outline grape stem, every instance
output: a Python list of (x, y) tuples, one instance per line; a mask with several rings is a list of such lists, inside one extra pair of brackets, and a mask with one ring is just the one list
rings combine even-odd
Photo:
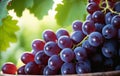
[(85, 37), (84, 38), (81, 42), (76, 45), (74, 45), (72, 49), (74, 49), (82, 44), (88, 37), (88, 35)]
[(100, 7), (104, 9), (103, 12), (107, 13), (105, 12), (108, 10), (113, 13), (118, 14), (120, 14), (120, 13), (118, 13), (112, 10), (108, 2), (108, 0), (105, 0), (106, 5), (105, 9), (104, 7)]

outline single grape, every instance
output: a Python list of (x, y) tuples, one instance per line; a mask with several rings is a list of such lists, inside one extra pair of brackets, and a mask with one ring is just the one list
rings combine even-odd
[(43, 75), (57, 75), (58, 73), (58, 71), (57, 70), (53, 70), (51, 69), (47, 66), (44, 68)]
[(111, 21), (111, 23), (115, 28), (119, 29), (120, 27), (120, 23), (119, 25), (120, 21), (120, 16), (118, 15), (117, 15), (113, 17)]
[(35, 56), (34, 61), (38, 64), (43, 65), (47, 65), (49, 57), (50, 56), (48, 56), (43, 52), (45, 51), (39, 51)]
[(95, 11), (92, 15), (92, 20), (96, 23), (100, 23), (104, 24), (105, 22), (105, 16), (103, 12), (99, 11)]
[(69, 34), (67, 30), (62, 28), (63, 29), (58, 29), (56, 32), (57, 39), (62, 36), (67, 35), (65, 36), (69, 36)]
[(97, 3), (93, 2), (89, 3), (87, 6), (87, 10), (89, 14), (92, 14), (96, 11), (100, 10), (99, 5)]
[(90, 44), (91, 45), (95, 47), (96, 47), (102, 44), (103, 42), (103, 37), (101, 33), (97, 32), (92, 32), (89, 36), (88, 40)]
[(43, 39), (47, 42), (52, 41), (56, 42), (57, 38), (55, 33), (51, 30), (45, 30), (43, 33)]
[(25, 67), (25, 73), (28, 75), (38, 75), (42, 74), (42, 69), (43, 69), (42, 65), (38, 65), (34, 62), (30, 62), (26, 64)]
[(98, 32), (102, 33), (102, 29), (105, 25), (104, 24), (96, 23), (95, 22), (95, 26), (96, 32)]
[(81, 47), (77, 47), (74, 49), (75, 57), (76, 55), (76, 60), (81, 61), (82, 60), (86, 60), (87, 58), (87, 53), (85, 48)]
[(102, 30), (102, 34), (106, 39), (110, 39), (116, 37), (117, 33), (117, 29), (112, 26), (114, 25), (108, 24), (104, 26)]
[(20, 75), (26, 75), (24, 69), (25, 69), (25, 65), (24, 65), (20, 67), (19, 67), (17, 71), (17, 74)]
[(57, 55), (53, 55), (49, 58), (48, 63), (48, 67), (53, 70), (59, 70), (61, 67), (63, 63), (63, 62), (59, 56)]
[(114, 10), (119, 13), (120, 13), (120, 1), (119, 1), (115, 3), (114, 6)]
[(70, 38), (72, 39), (74, 44), (78, 44), (79, 43), (83, 40), (85, 36), (83, 32), (81, 31), (74, 31), (71, 36)]
[(64, 75), (71, 74), (75, 74), (76, 73), (75, 68), (75, 64), (71, 63), (64, 63), (61, 68), (61, 74)]
[(74, 59), (75, 55), (73, 51), (71, 50), (73, 49), (68, 48), (64, 48), (60, 53), (60, 58), (65, 62), (70, 62)]
[(82, 29), (82, 22), (78, 20), (75, 20), (72, 24), (72, 29), (75, 31), (81, 31)]
[(56, 54), (56, 55), (60, 53), (61, 49), (59, 48), (57, 43), (52, 41), (50, 41), (46, 43), (44, 47), (44, 51), (46, 55), (51, 56)]
[(109, 40), (105, 42), (102, 47), (102, 53), (105, 57), (109, 58), (113, 57), (117, 55), (117, 41), (115, 40)]
[(111, 24), (111, 22), (112, 18), (116, 15), (114, 13), (108, 12), (107, 14), (106, 12), (105, 19), (106, 24)]
[(21, 61), (25, 64), (30, 63), (28, 62), (34, 61), (34, 55), (28, 52), (24, 52), (21, 57)]
[(87, 55), (90, 56), (92, 55), (92, 53), (96, 52), (96, 47), (90, 45), (89, 41), (87, 40), (86, 40), (82, 43), (82, 47), (86, 49)]
[(82, 30), (85, 35), (89, 35), (91, 33), (95, 31), (95, 26), (93, 21), (89, 20), (88, 20), (84, 22), (82, 26)]
[(43, 50), (45, 43), (43, 40), (39, 39), (36, 39), (32, 41), (32, 48), (33, 50), (38, 52), (39, 51)]
[(17, 70), (17, 69), (16, 65), (11, 62), (8, 62), (2, 65), (2, 69), (1, 69), (4, 74), (16, 74)]
[(67, 36), (61, 36), (58, 40), (58, 45), (61, 49), (68, 48), (72, 48), (73, 44), (73, 42), (71, 38)]
[(91, 72), (91, 68), (90, 63), (89, 63), (85, 61), (80, 61), (76, 63), (76, 70), (77, 74), (90, 73)]

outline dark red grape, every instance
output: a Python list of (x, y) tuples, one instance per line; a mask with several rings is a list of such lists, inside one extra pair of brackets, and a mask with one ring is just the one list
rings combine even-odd
[(30, 53), (26, 52), (24, 53), (23, 53), (21, 57), (21, 61), (25, 64), (30, 63), (28, 62), (34, 61), (34, 55)]
[(20, 75), (26, 75), (25, 72), (24, 68), (25, 70), (25, 65), (24, 65), (20, 67), (19, 67), (17, 71), (17, 74)]
[(33, 50), (38, 52), (39, 51), (43, 50), (45, 43), (44, 41), (39, 39), (34, 39), (36, 40), (33, 40), (32, 44), (32, 48)]
[(43, 33), (43, 39), (47, 42), (52, 41), (56, 42), (57, 40), (56, 34), (51, 30), (45, 30)]
[(92, 14), (96, 11), (100, 10), (99, 5), (94, 2), (92, 2), (87, 5), (87, 10), (89, 14)]
[(2, 68), (2, 72), (6, 74), (16, 74), (17, 70), (17, 69), (16, 65), (10, 62), (6, 62), (8, 63), (3, 64)]

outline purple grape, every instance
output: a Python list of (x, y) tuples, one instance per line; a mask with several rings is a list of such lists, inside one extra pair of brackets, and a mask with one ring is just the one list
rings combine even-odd
[(120, 21), (120, 16), (118, 15), (117, 15), (113, 17), (111, 21), (111, 23), (115, 28), (119, 29), (120, 27), (120, 23), (119, 25)]
[(46, 55), (51, 56), (56, 54), (56, 55), (60, 53), (61, 50), (58, 46), (56, 42), (50, 41), (46, 43), (44, 47), (44, 51)]
[(75, 65), (72, 63), (64, 63), (61, 68), (61, 74), (64, 75), (71, 74), (75, 74), (76, 73), (75, 69)]
[(16, 74), (17, 70), (17, 69), (16, 65), (10, 62), (8, 62), (2, 65), (2, 70), (1, 68), (2, 72), (2, 73), (7, 74), (14, 74), (12, 75)]
[(38, 65), (34, 62), (30, 62), (26, 64), (25, 67), (25, 73), (28, 75), (38, 75), (42, 74), (42, 69), (43, 69), (41, 65)]
[(81, 47), (77, 47), (74, 49), (75, 57), (76, 55), (76, 60), (81, 61), (82, 60), (86, 60), (87, 58), (87, 53), (85, 48)]
[(102, 33), (102, 29), (105, 25), (104, 24), (96, 23), (95, 22), (95, 26), (96, 32), (98, 32)]
[(82, 47), (85, 48), (88, 56), (92, 55), (92, 53), (96, 52), (96, 47), (90, 45), (89, 41), (87, 40), (86, 40), (82, 43)]
[(33, 40), (32, 44), (32, 48), (33, 50), (38, 52), (39, 51), (43, 50), (45, 43), (45, 42), (39, 39), (34, 39), (36, 40)]
[(92, 2), (87, 5), (87, 10), (89, 14), (92, 14), (96, 11), (100, 10), (99, 5), (94, 2)]
[(103, 45), (102, 49), (102, 53), (105, 57), (109, 58), (113, 57), (117, 55), (117, 41), (115, 40), (110, 40), (106, 41)]
[(45, 30), (43, 33), (43, 39), (47, 42), (52, 41), (56, 42), (57, 38), (55, 33), (51, 30)]
[(103, 37), (101, 33), (97, 32), (92, 32), (89, 36), (88, 40), (90, 44), (91, 45), (95, 47), (96, 47), (102, 44), (103, 42)]
[(49, 57), (50, 56), (48, 56), (43, 52), (45, 51), (41, 51), (37, 52), (37, 54), (35, 56), (34, 61), (38, 64), (43, 65), (47, 65)]
[(98, 4), (100, 3), (100, 0), (87, 0), (90, 2), (88, 3), (94, 2)]
[(58, 73), (57, 74), (58, 71), (57, 70), (53, 70), (51, 69), (47, 66), (44, 68), (43, 75), (57, 75)]
[(114, 10), (119, 13), (120, 13), (120, 1), (119, 1), (115, 3), (114, 6)]
[(60, 58), (65, 62), (70, 62), (74, 59), (75, 55), (73, 51), (71, 50), (73, 49), (68, 48), (64, 48), (60, 53)]
[(104, 13), (103, 13), (100, 11), (95, 11), (92, 15), (92, 20), (96, 23), (100, 23), (104, 24), (105, 22), (105, 18)]
[(53, 70), (57, 70), (60, 69), (63, 63), (63, 62), (59, 56), (57, 55), (53, 55), (49, 58), (48, 63), (48, 67)]
[(95, 31), (95, 26), (93, 21), (89, 20), (88, 20), (84, 22), (82, 26), (82, 30), (85, 35), (89, 35), (91, 33)]
[(112, 18), (116, 15), (114, 13), (108, 12), (105, 16), (105, 20), (106, 24), (111, 24), (111, 22)]
[(107, 39), (109, 39), (114, 38), (117, 34), (117, 29), (112, 26), (114, 25), (108, 24), (107, 25), (103, 27), (102, 32), (103, 36)]
[(76, 63), (76, 70), (77, 74), (90, 73), (91, 72), (91, 68), (90, 63), (89, 63), (85, 61), (80, 61)]
[(25, 64), (30, 63), (28, 62), (34, 61), (34, 55), (28, 52), (24, 52), (21, 57), (21, 61)]
[(79, 43), (83, 40), (85, 36), (82, 31), (74, 31), (71, 36), (71, 40), (72, 39), (74, 44), (78, 44)]
[(82, 31), (82, 22), (78, 20), (75, 20), (72, 24), (72, 29), (75, 31)]
[(17, 74), (20, 75), (26, 75), (24, 69), (25, 69), (25, 65), (21, 66), (19, 69), (18, 67)]
[(73, 44), (72, 39), (70, 37), (66, 36), (61, 36), (58, 40), (58, 45), (61, 49), (68, 48), (72, 48)]
[(56, 31), (56, 33), (57, 39), (62, 36), (67, 35), (65, 36), (69, 36), (69, 34), (67, 30), (63, 29), (60, 29)]

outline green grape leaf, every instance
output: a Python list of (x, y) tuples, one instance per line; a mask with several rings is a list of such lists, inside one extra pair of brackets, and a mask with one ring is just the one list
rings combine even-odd
[(32, 8), (30, 8), (30, 12), (34, 14), (38, 19), (42, 19), (44, 15), (47, 15), (48, 14), (48, 10), (52, 8), (54, 2), (52, 1), (54, 0), (34, 0), (34, 4)]
[(57, 11), (57, 12), (55, 16), (57, 23), (62, 26), (69, 25), (75, 20), (79, 20), (84, 21), (87, 14), (86, 7), (87, 4), (87, 0), (63, 0), (62, 3), (63, 4), (58, 4), (55, 10)]
[(7, 16), (7, 17), (3, 19), (3, 23), (1, 27), (0, 25), (0, 51), (4, 51), (10, 46), (10, 42), (16, 42), (17, 40), (15, 32), (19, 30), (19, 27), (15, 24), (17, 24), (17, 21), (16, 20), (12, 20), (12, 17), (11, 16)]
[(20, 17), (21, 17), (23, 12), (25, 9), (26, 8), (31, 8), (32, 7), (34, 3), (33, 4), (33, 0), (12, 0), (10, 6), (8, 6), (8, 8), (9, 10), (14, 9), (14, 10), (19, 18)]
[(11, 0), (1, 0), (0, 3), (0, 27), (2, 24), (2, 19), (6, 17), (7, 17), (8, 12), (7, 11), (7, 6), (10, 1)]

